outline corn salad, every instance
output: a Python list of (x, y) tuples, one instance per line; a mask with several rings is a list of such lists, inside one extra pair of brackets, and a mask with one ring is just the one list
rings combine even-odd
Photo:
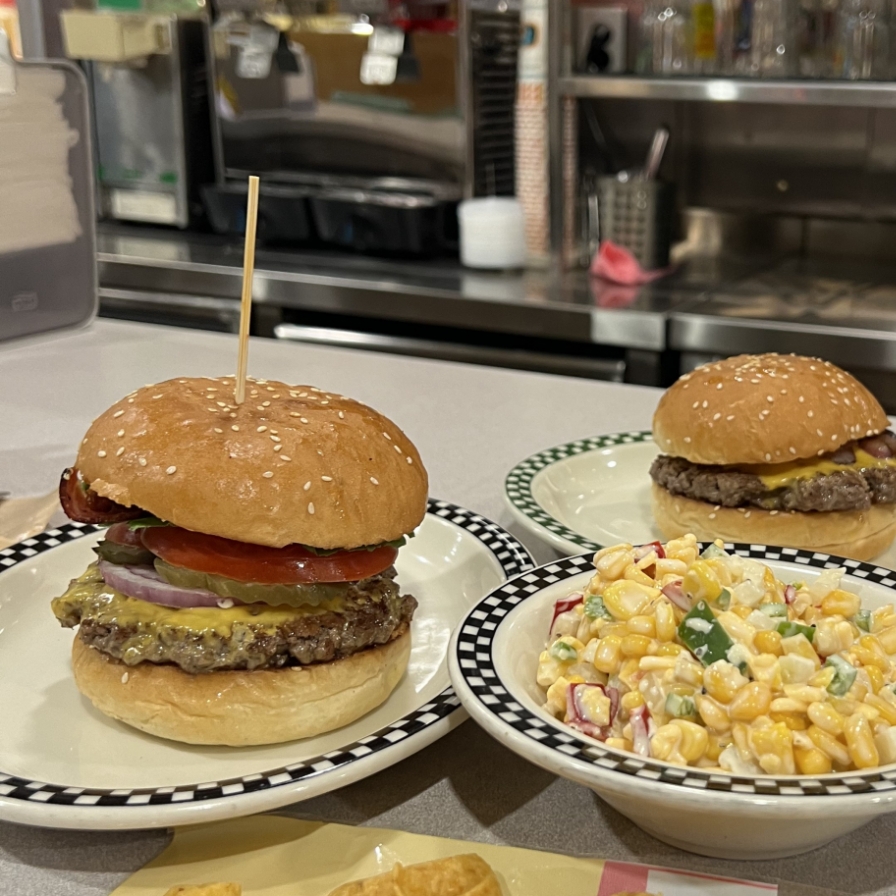
[(761, 562), (726, 553), (720, 541), (700, 553), (695, 536), (688, 535), (665, 544), (609, 546), (595, 554), (596, 573), (585, 590), (556, 603), (547, 649), (540, 655), (536, 680), (546, 694), (546, 710), (572, 727), (615, 748), (679, 765), (724, 769), (732, 774), (813, 775), (896, 763), (896, 607), (865, 611), (857, 595), (840, 587), (844, 569), (828, 569), (808, 583), (783, 583)]

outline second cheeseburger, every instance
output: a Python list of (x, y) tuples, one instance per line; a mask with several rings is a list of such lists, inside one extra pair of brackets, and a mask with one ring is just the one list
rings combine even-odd
[(896, 537), (896, 435), (887, 430), (889, 419), (872, 394), (854, 377), (826, 361), (790, 355), (742, 355), (703, 366), (683, 376), (662, 396), (653, 421), (654, 440), (664, 453), (652, 465), (654, 515), (666, 539), (692, 532), (700, 538), (769, 544), (814, 550), (865, 560), (878, 556)]
[(383, 702), (404, 674), (410, 651), (410, 623), (417, 601), (399, 592), (393, 567), (400, 546), (424, 518), (428, 480), (415, 447), (393, 422), (361, 403), (310, 387), (258, 380), (248, 382), (245, 403), (235, 404), (233, 377), (172, 380), (132, 392), (95, 420), (81, 445), (75, 466), (64, 473), (59, 492), (68, 516), (82, 522), (112, 524), (97, 549), (98, 558), (52, 605), (61, 624), (80, 627), (73, 648), (73, 671), (78, 688), (104, 713), (150, 733), (188, 743), (248, 745), (280, 742), (318, 734), (347, 724)]

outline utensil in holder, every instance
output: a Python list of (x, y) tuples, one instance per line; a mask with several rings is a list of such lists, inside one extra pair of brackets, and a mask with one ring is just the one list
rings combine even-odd
[(644, 270), (657, 270), (668, 266), (672, 236), (675, 205), (675, 184), (635, 177), (627, 177), (623, 175), (598, 178), (598, 202), (601, 240), (610, 240), (630, 251)]

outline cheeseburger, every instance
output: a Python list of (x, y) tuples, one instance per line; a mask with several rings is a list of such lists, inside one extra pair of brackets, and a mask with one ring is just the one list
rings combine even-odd
[(94, 421), (81, 444), (75, 465), (63, 473), (59, 492), (65, 512), (75, 521), (109, 525), (90, 565), (51, 606), (62, 626), (78, 627), (72, 657), (76, 686), (104, 713), (149, 733), (187, 743), (241, 745), (276, 743), (318, 734), (351, 722), (383, 702), (400, 680), (408, 662), (415, 598), (399, 593), (394, 565), (399, 547), (424, 518), (428, 479), (415, 447), (395, 424), (364, 404), (314, 388), (250, 379), (244, 404), (235, 404), (233, 377), (172, 380), (132, 392)]
[(653, 421), (653, 436), (662, 453), (651, 466), (654, 515), (665, 538), (692, 532), (702, 539), (721, 539), (811, 549), (867, 561), (889, 547), (896, 534), (896, 436), (888, 430), (888, 417), (870, 392), (852, 376), (826, 361), (803, 357), (769, 354), (738, 357), (700, 367), (682, 377), (662, 396)]

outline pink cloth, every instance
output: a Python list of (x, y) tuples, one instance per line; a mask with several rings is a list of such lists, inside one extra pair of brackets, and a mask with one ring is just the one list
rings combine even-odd
[(612, 283), (628, 286), (638, 285), (651, 282), (665, 275), (671, 271), (672, 267), (655, 271), (644, 271), (633, 255), (626, 249), (606, 239), (600, 245), (590, 267), (590, 274)]

